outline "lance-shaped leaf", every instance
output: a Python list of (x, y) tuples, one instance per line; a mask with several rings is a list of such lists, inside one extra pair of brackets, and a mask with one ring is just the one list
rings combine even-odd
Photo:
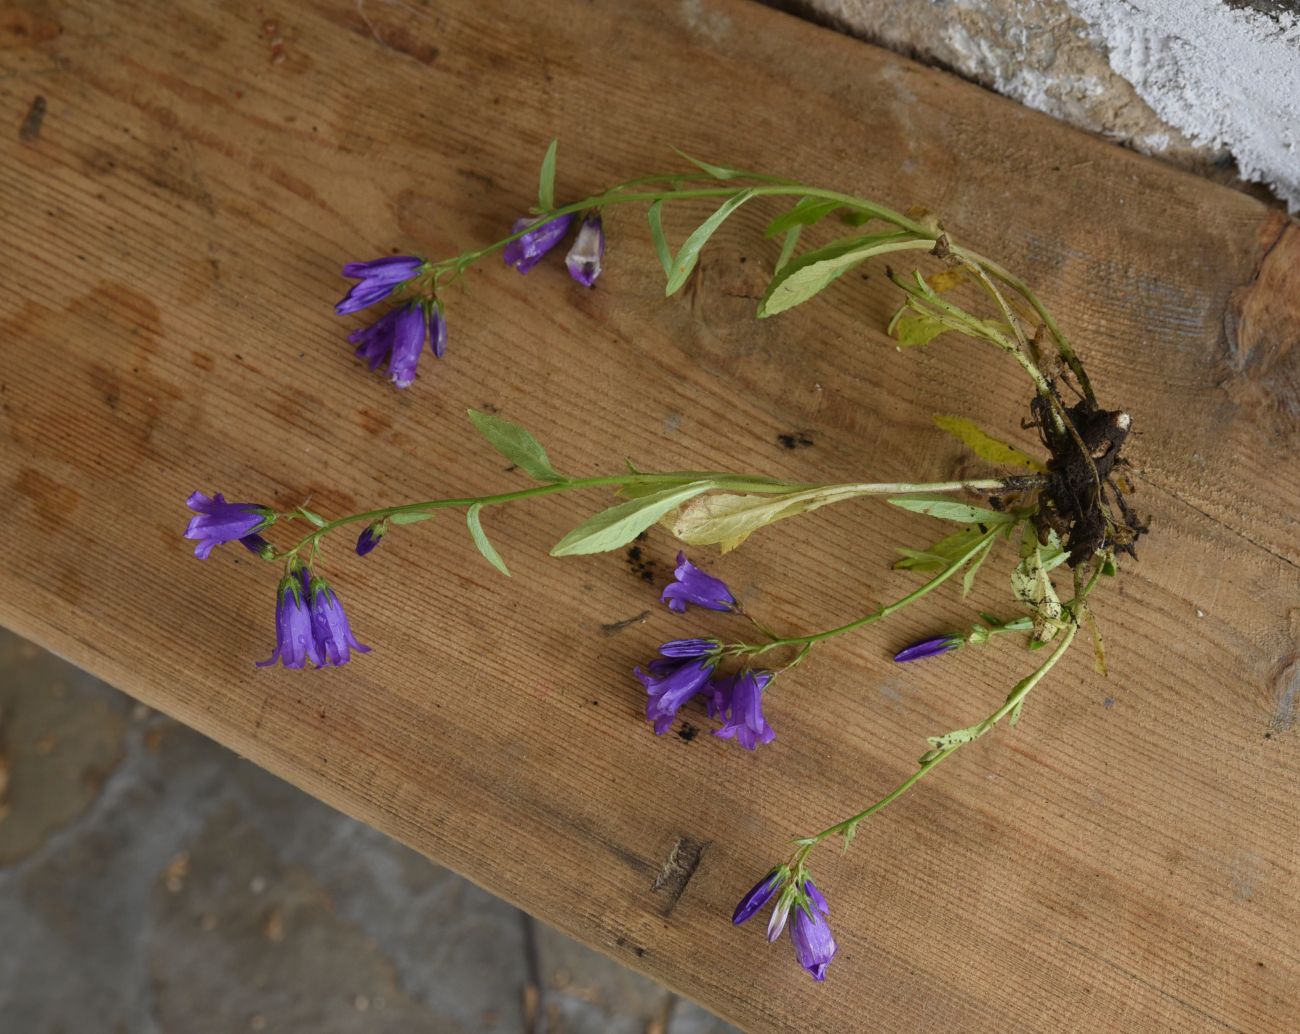
[(764, 318), (787, 310), (813, 297), (849, 270), (871, 257), (909, 248), (932, 247), (932, 242), (907, 233), (891, 233), (865, 236), (839, 241), (808, 253), (790, 262), (773, 277), (758, 307), (758, 317)]
[(713, 481), (703, 481), (681, 486), (676, 486), (622, 503), (597, 514), (566, 535), (550, 551), (553, 556), (581, 555), (606, 551), (625, 545), (673, 509), (714, 487)]
[(887, 330), (897, 341), (901, 347), (918, 347), (926, 345), (950, 328), (934, 316), (927, 314), (899, 314), (892, 320)]
[(720, 544), (723, 553), (733, 549), (758, 529), (782, 519), (813, 511), (827, 504), (857, 497), (866, 493), (853, 486), (831, 486), (776, 495), (759, 495), (719, 493), (694, 500), (664, 522), (679, 541), (689, 545)]
[(982, 524), (987, 528), (1012, 523), (1017, 516), (1011, 511), (998, 511), (965, 503), (942, 496), (905, 496), (888, 498), (890, 503), (904, 509), (934, 517), (964, 524)]
[(480, 512), (482, 508), (481, 504), (475, 503), (468, 508), (467, 515), (467, 524), (473, 540), (482, 555), (495, 567), (502, 573), (509, 577), (510, 573), (503, 559), (487, 537), (481, 523)]
[(661, 214), (662, 200), (656, 200), (648, 206), (647, 217), (653, 243), (666, 278), (670, 275), (673, 261), (671, 251), (662, 224)]
[(753, 197), (753, 190), (745, 190), (728, 199), (688, 237), (677, 254), (669, 271), (665, 290), (665, 294), (670, 296), (680, 289), (696, 266), (700, 252), (711, 237), (728, 217), (738, 208)]
[(295, 508), (301, 516), (318, 528), (324, 527), (327, 523), (323, 517), (313, 511), (301, 506)]
[(976, 574), (989, 555), (997, 538), (1008, 535), (1013, 525), (1008, 524), (978, 526), (972, 525), (941, 540), (924, 551), (900, 548), (905, 557), (892, 565), (897, 569), (942, 570), (957, 564), (969, 565), (963, 575), (962, 584), (962, 596), (968, 596), (973, 586)]
[(950, 415), (936, 415), (933, 420), (939, 428), (955, 436), (972, 450), (979, 457), (995, 464), (1006, 466), (1015, 466), (1041, 473), (1047, 470), (1045, 464), (1014, 447), (995, 438), (985, 432), (969, 419)]
[(392, 524), (399, 525), (404, 525), (418, 523), (431, 519), (436, 515), (431, 511), (410, 511), (392, 514), (388, 519)]
[(808, 197), (803, 197), (789, 210), (776, 216), (765, 229), (764, 236), (774, 237), (793, 228), (812, 225), (842, 206), (840, 201)]
[(545, 155), (540, 169), (538, 203), (540, 213), (550, 212), (555, 206), (554, 185), (555, 181), (558, 143), (558, 139), (553, 139), (550, 144)]
[(557, 482), (565, 480), (563, 476), (554, 470), (543, 447), (532, 434), (520, 426), (497, 416), (469, 409), (469, 417), (480, 434), (507, 459), (535, 479), (544, 482)]
[(721, 180), (728, 180), (741, 175), (740, 170), (709, 163), (686, 154), (677, 147), (671, 148), (682, 158), (714, 178)]

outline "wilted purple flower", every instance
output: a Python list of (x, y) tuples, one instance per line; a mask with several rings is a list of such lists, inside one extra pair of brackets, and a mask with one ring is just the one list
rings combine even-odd
[(762, 693), (773, 677), (771, 672), (748, 669), (737, 674), (712, 680), (709, 685), (714, 694), (709, 705), (710, 715), (726, 713), (724, 725), (713, 733), (721, 738), (735, 738), (744, 749), (754, 750), (757, 745), (770, 743), (776, 735), (762, 715)]
[(196, 513), (187, 526), (184, 537), (198, 541), (194, 554), (201, 559), (206, 559), (217, 545), (254, 536), (272, 522), (274, 511), (262, 505), (251, 503), (228, 503), (220, 492), (210, 498), (197, 490), (187, 500), (187, 506)]
[(355, 548), (358, 555), (364, 556), (374, 549), (387, 532), (387, 521), (378, 521), (366, 526), (360, 535)]
[(761, 879), (741, 900), (734, 911), (732, 920), (735, 925), (743, 924), (764, 907), (781, 887), (783, 882), (783, 875), (780, 869), (774, 869)]
[[(567, 232), (574, 218), (573, 214), (565, 214), (540, 224), (504, 246), (503, 257), (506, 264), (512, 266), (521, 273), (527, 273), (552, 249), (560, 242)], [(512, 228), (512, 234), (518, 233), (537, 223), (537, 219), (524, 217), (516, 221)]]
[(308, 659), (318, 667), (321, 663), (321, 656), (313, 630), (312, 616), (309, 602), (308, 576), (305, 570), (294, 567), (280, 582), (277, 595), (276, 628), (277, 640), (274, 652), (268, 659), (257, 663), (259, 667), (270, 666), (279, 661), (287, 668), (302, 668)]
[(964, 636), (957, 634), (950, 634), (929, 638), (912, 644), (896, 654), (893, 659), (897, 662), (908, 662), (940, 655), (959, 648), (964, 644)]
[(316, 648), (320, 655), (319, 666), (343, 665), (349, 661), (351, 649), (368, 653), (370, 648), (361, 644), (352, 633), (348, 620), (340, 602), (326, 581), (313, 575), (310, 581), (310, 591), (311, 626)]
[(675, 613), (685, 613), (688, 603), (714, 611), (729, 611), (735, 607), (736, 601), (729, 589), (723, 581), (707, 574), (696, 567), (687, 560), (683, 552), (678, 552), (677, 566), (674, 572), (675, 580), (664, 589), (660, 599)]
[(356, 355), (367, 362), (371, 370), (376, 370), (386, 359), (389, 364), (389, 373), (395, 385), (400, 388), (409, 387), (415, 377), (427, 330), (427, 322), (422, 302), (416, 300), (392, 309), (373, 324), (353, 331), (349, 336), (349, 342), (357, 344)]
[(828, 923), (828, 907), (824, 897), (811, 881), (807, 880), (804, 885), (808, 901), (808, 908), (801, 904), (796, 906), (791, 935), (799, 962), (817, 981), (824, 981), (827, 967), (837, 952), (837, 946)]
[(336, 305), (336, 311), (342, 316), (367, 307), (385, 298), (400, 285), (419, 273), (424, 267), (424, 260), (414, 256), (391, 256), (364, 262), (347, 263), (343, 268), (343, 276), (359, 280)]
[(718, 660), (716, 652), (720, 644), (717, 640), (697, 638), (671, 641), (662, 645), (660, 651), (661, 656), (649, 662), (645, 671), (638, 667), (633, 672), (643, 683), (650, 697), (647, 706), (647, 717), (654, 725), (655, 734), (662, 735), (670, 728), (680, 707), (704, 687)]
[(602, 271), (601, 262), (605, 247), (605, 240), (601, 217), (598, 213), (588, 213), (584, 219), (575, 240), (566, 257), (566, 266), (572, 278), (588, 288), (592, 287)]

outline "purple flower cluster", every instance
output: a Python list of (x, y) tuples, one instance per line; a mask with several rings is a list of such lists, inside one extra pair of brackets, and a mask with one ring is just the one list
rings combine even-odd
[(195, 556), (205, 560), (216, 546), (238, 540), (253, 552), (260, 554), (270, 545), (258, 534), (274, 520), (274, 511), (260, 504), (227, 502), (220, 492), (211, 497), (196, 491), (187, 500), (187, 505), (196, 515), (189, 523), (183, 537), (197, 541)]
[(326, 581), (300, 567), (293, 567), (280, 582), (277, 597), (276, 622), (277, 641), (274, 652), (267, 660), (257, 663), (260, 668), (279, 662), (286, 668), (302, 668), (308, 660), (316, 667), (338, 666), (349, 662), (352, 650), (368, 653), (369, 649), (356, 639), (340, 602)]
[[(724, 719), (715, 736), (735, 739), (743, 747), (752, 751), (760, 744), (770, 743), (776, 736), (762, 714), (762, 695), (774, 675), (768, 671), (749, 669), (719, 677), (714, 672), (722, 657), (721, 642), (713, 637), (672, 640), (660, 646), (660, 656), (633, 671), (648, 692), (647, 716), (658, 736), (668, 731), (682, 706), (697, 695), (704, 696), (709, 717)], [(673, 612), (682, 613), (689, 604), (713, 610), (732, 610), (737, 602), (724, 582), (699, 570), (679, 552), (674, 581), (664, 591), (662, 598)]]
[[(527, 273), (539, 263), (543, 257), (563, 240), (575, 220), (574, 214), (564, 214), (540, 223), (537, 219), (522, 218), (513, 223), (512, 234), (523, 234), (503, 247), (504, 262), (522, 273)], [(583, 217), (579, 231), (566, 257), (566, 266), (573, 279), (587, 287), (593, 287), (601, 273), (605, 242), (602, 221), (599, 213), (589, 212)]]
[(810, 878), (802, 875), (786, 887), (787, 870), (779, 868), (767, 874), (742, 898), (733, 915), (733, 923), (739, 925), (754, 917), (780, 890), (780, 895), (769, 922), (767, 934), (769, 942), (774, 942), (784, 930), (792, 910), (794, 914), (791, 936), (799, 963), (818, 981), (824, 981), (828, 966), (837, 952), (837, 946), (828, 923), (829, 909), (826, 900)]
[(773, 676), (770, 672), (747, 669), (733, 675), (714, 677), (714, 670), (719, 662), (721, 645), (717, 639), (699, 638), (669, 641), (660, 647), (661, 656), (649, 661), (644, 671), (639, 667), (633, 670), (648, 692), (647, 716), (658, 736), (670, 729), (681, 707), (697, 695), (704, 696), (709, 717), (723, 718), (723, 725), (713, 733), (721, 738), (734, 738), (743, 747), (750, 750), (773, 741), (776, 735), (762, 714), (762, 692)]
[[(349, 336), (349, 341), (357, 346), (355, 354), (366, 362), (371, 370), (377, 370), (386, 360), (390, 377), (397, 387), (404, 388), (413, 383), (426, 339), (436, 357), (441, 358), (445, 352), (447, 328), (441, 302), (432, 296), (413, 298), (396, 306), (369, 326), (356, 329)], [(359, 311), (387, 298), (412, 279), (426, 272), (426, 262), (416, 256), (395, 256), (363, 262), (349, 263), (343, 267), (344, 275), (360, 280), (335, 307), (341, 316)]]

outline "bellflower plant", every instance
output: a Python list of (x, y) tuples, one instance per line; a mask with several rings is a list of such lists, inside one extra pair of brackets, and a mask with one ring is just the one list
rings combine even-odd
[[(1084, 622), (1093, 622), (1094, 592), (1146, 530), (1126, 500), (1123, 450), (1133, 425), (1129, 413), (1101, 407), (1077, 351), (1024, 280), (950, 236), (936, 216), (922, 210), (900, 211), (865, 198), (791, 179), (688, 159), (692, 168), (632, 178), (596, 194), (560, 204), (556, 197), (556, 145), (553, 141), (542, 162), (537, 205), (502, 240), (437, 261), (405, 254), (345, 265), (344, 274), (356, 281), (335, 309), (344, 316), (388, 300), (390, 310), (350, 335), (360, 357), (399, 387), (412, 385), (425, 342), (441, 358), (446, 342), (445, 288), (494, 252), (522, 273), (531, 269), (581, 221), (565, 262), (575, 280), (590, 287), (601, 273), (606, 218), (620, 206), (642, 205), (670, 296), (685, 286), (707, 244), (742, 206), (778, 204), (764, 237), (779, 239), (757, 315), (768, 319), (804, 303), (871, 260), (914, 258), (925, 268), (883, 272), (901, 294), (884, 333), (908, 348), (963, 336), (1008, 358), (1028, 379), (1028, 425), (1037, 428), (1041, 449), (1033, 455), (998, 439), (963, 416), (939, 416), (935, 421), (991, 469), (981, 476), (940, 482), (800, 481), (747, 472), (627, 470), (579, 478), (560, 472), (531, 432), (498, 415), (469, 411), (470, 420), (489, 445), (532, 482), (527, 487), (472, 497), (457, 495), (395, 503), (328, 519), (301, 506), (281, 510), (193, 493), (185, 533), (203, 559), (219, 544), (236, 541), (284, 569), (277, 589), (274, 654), (261, 665), (332, 667), (365, 652), (324, 574), (327, 546), (341, 529), (362, 527), (354, 552), (365, 557), (384, 536), (449, 510), (463, 510), (470, 539), (483, 558), (504, 575), (510, 571), (483, 524), (495, 509), (550, 494), (611, 491), (618, 497), (574, 526), (550, 551), (557, 558), (620, 550), (657, 524), (685, 547), (735, 549), (765, 527), (829, 505), (877, 496), (903, 511), (947, 523), (946, 534), (903, 549), (894, 567), (912, 582), (893, 600), (820, 632), (780, 633), (747, 613), (724, 582), (678, 555), (674, 576), (660, 598), (677, 615), (693, 607), (726, 615), (713, 621), (748, 622), (740, 639), (705, 636), (668, 640), (636, 675), (646, 692), (647, 718), (661, 735), (696, 696), (721, 724), (714, 734), (751, 750), (776, 738), (767, 716), (774, 687), (800, 678), (787, 674), (830, 640), (867, 629), (950, 583), (965, 596), (990, 556), (1003, 554), (1015, 619), (984, 614), (968, 633), (946, 633), (882, 653), (902, 662), (947, 654), (1015, 632), (1038, 662), (981, 721), (932, 737), (913, 772), (854, 814), (794, 841), (792, 853), (741, 899), (732, 920), (741, 925), (771, 904), (770, 939), (789, 928), (799, 964), (820, 982), (837, 951), (825, 898), (810, 877), (809, 856), (823, 842), (840, 837), (847, 849), (861, 823), (897, 800), (946, 758), (1003, 724), (1014, 726), (1030, 693), (1066, 655)], [(677, 248), (664, 230), (663, 210), (711, 208)], [(297, 526), (298, 540), (276, 545), (261, 533)], [(859, 708), (862, 702), (821, 698), (820, 708)], [(1105, 665), (1094, 624), (1092, 639), (1099, 670)]]

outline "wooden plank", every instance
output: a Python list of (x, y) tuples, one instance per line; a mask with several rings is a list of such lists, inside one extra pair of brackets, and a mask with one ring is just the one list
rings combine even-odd
[[(739, 0), (653, 5), (449, 1), (434, 7), (318, 1), (272, 16), (255, 4), (32, 2), (0, 18), (0, 96), (7, 119), (0, 201), (6, 233), (0, 306), (0, 620), (548, 920), (751, 1028), (778, 1030), (1285, 1029), (1299, 1003), (1295, 696), (1300, 645), (1297, 445), (1300, 233), (1256, 201), (1101, 143), (939, 73)], [(474, 553), (461, 528), (442, 521), (393, 537), (366, 562), (338, 557), (333, 577), (371, 654), (340, 671), (255, 671), (269, 647), (272, 578), (247, 556), (196, 562), (179, 534), (195, 486), (337, 514), (374, 502), (519, 485), (462, 420), (466, 405), (488, 405), (536, 430), (566, 471), (607, 472), (629, 454), (645, 465), (753, 469), (816, 480), (952, 476), (966, 461), (929, 423), (936, 410), (1014, 428), (1028, 397), (1018, 373), (963, 343), (900, 356), (876, 330), (894, 300), (879, 271), (779, 320), (750, 318), (776, 249), (756, 242), (765, 213), (742, 211), (726, 226), (685, 295), (667, 302), (639, 214), (610, 213), (606, 278), (588, 293), (548, 266), (524, 278), (489, 261), (451, 303), (449, 356), (402, 395), (357, 368), (331, 310), (340, 262), (393, 249), (443, 252), (491, 239), (531, 202), (536, 156), (559, 135), (564, 195), (665, 165), (671, 146), (940, 212), (956, 235), (1028, 276), (1078, 343), (1105, 403), (1130, 409), (1150, 542), (1099, 602), (1114, 676), (1103, 681), (1080, 650), (1035, 695), (1019, 727), (973, 746), (860, 834), (855, 851), (815, 859), (842, 948), (825, 986), (813, 986), (781, 946), (727, 923), (735, 899), (783, 850), (783, 839), (844, 816), (909, 772), (925, 736), (984, 715), (1009, 684), (1006, 648), (899, 672), (887, 653), (914, 634), (969, 621), (969, 605), (940, 593), (890, 627), (834, 644), (792, 676), (768, 706), (779, 740), (754, 756), (708, 736), (652, 738), (630, 670), (662, 639), (721, 623), (673, 618), (653, 604), (675, 547), (658, 531), (644, 544), (655, 586), (623, 555), (552, 561), (544, 555), (581, 509), (557, 499), (490, 517), (515, 577), (507, 584)], [(933, 533), (924, 518), (860, 504), (775, 527), (717, 565), (756, 612), (791, 628), (825, 628), (915, 583), (887, 566), (895, 547)], [(657, 879), (678, 843), (700, 844), (700, 862), (674, 901)], [(990, 576), (973, 602), (996, 605), (1005, 592)], [(791, 452), (777, 438), (795, 430), (816, 444)]]

